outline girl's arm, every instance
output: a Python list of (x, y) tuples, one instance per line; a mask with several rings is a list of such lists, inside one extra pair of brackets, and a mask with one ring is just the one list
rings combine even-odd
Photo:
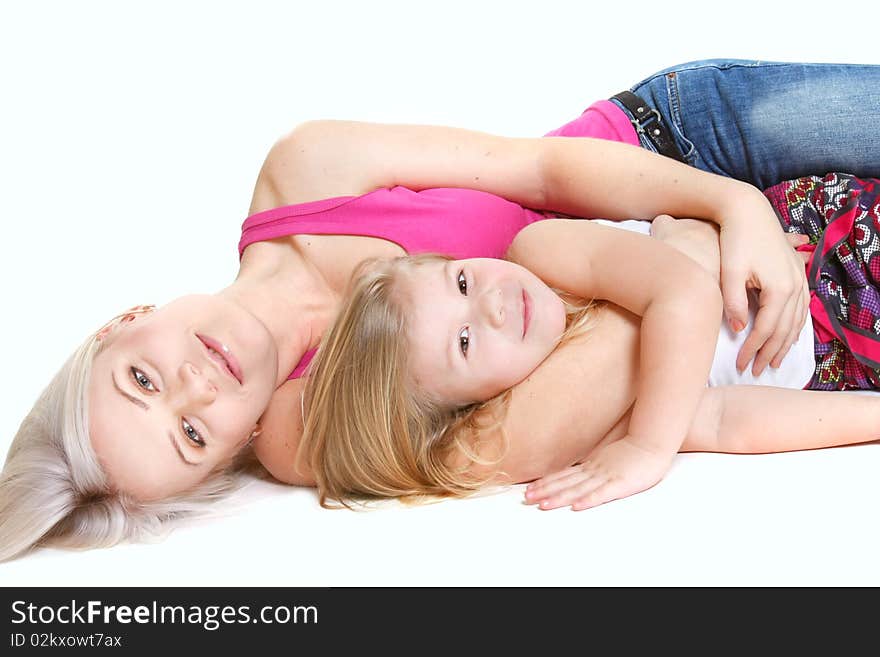
[[(786, 389), (773, 387), (737, 385), (706, 389), (681, 450), (687, 452), (696, 451), (759, 454), (822, 448), (880, 440), (880, 398), (875, 394), (864, 394)], [(543, 509), (571, 506), (576, 509), (588, 508), (589, 478), (580, 464), (532, 482), (526, 489), (526, 502), (537, 504)], [(626, 431), (626, 415), (622, 422), (613, 428), (599, 446), (618, 440)]]
[(532, 224), (519, 233), (510, 249), (509, 258), (527, 267), (551, 286), (582, 297), (608, 300), (641, 317), (640, 375), (627, 437), (605, 446), (591, 456), (590, 466), (594, 487), (592, 504), (599, 504), (644, 490), (661, 480), (687, 433), (708, 377), (720, 323), (721, 299), (717, 283), (704, 268), (672, 247), (650, 237), (583, 221), (551, 220)]
[(753, 368), (757, 375), (774, 356), (783, 356), (805, 322), (808, 297), (804, 269), (782, 238), (782, 232), (771, 206), (759, 191), (748, 184), (699, 170), (632, 145), (599, 139), (570, 137), (509, 138), (449, 127), (377, 124), (339, 121), (315, 121), (301, 125), (274, 144), (260, 171), (249, 213), (276, 207), (337, 196), (356, 195), (399, 184), (415, 190), (440, 187), (465, 187), (492, 193), (530, 208), (554, 210), (577, 216), (615, 219), (650, 218), (662, 213), (708, 220), (721, 226), (723, 271), (722, 288), (728, 317), (734, 330), (746, 325), (748, 313), (746, 285), (762, 290), (760, 308), (754, 327), (737, 360), (744, 367), (757, 352)]
[(771, 453), (822, 448), (880, 440), (880, 395), (855, 393), (789, 389), (772, 387), (734, 385), (707, 390), (707, 403), (716, 406), (717, 419), (716, 430), (712, 431), (712, 424), (693, 427), (693, 440), (686, 440), (682, 451), (706, 451), (736, 453)]

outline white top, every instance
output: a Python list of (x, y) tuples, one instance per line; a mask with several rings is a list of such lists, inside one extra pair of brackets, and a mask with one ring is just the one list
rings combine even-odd
[[(814, 339), (812, 319), (808, 312), (807, 319), (798, 337), (778, 369), (767, 366), (759, 377), (751, 375), (751, 363), (740, 374), (736, 369), (736, 358), (753, 325), (757, 307), (757, 294), (750, 290), (748, 294), (749, 302), (749, 318), (746, 328), (737, 334), (733, 332), (726, 321), (722, 322), (707, 386), (716, 386), (737, 384), (773, 386), (796, 389), (803, 389), (812, 378), (815, 368)], [(595, 219), (600, 224), (650, 235), (651, 222), (639, 220), (615, 221)]]

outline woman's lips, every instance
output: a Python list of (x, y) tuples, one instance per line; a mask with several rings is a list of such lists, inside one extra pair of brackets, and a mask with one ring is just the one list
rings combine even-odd
[(523, 302), (523, 330), (522, 337), (524, 338), (527, 332), (529, 326), (531, 313), (530, 304), (530, 300), (524, 288), (522, 292)]
[(197, 336), (204, 346), (213, 352), (209, 351), (209, 355), (215, 360), (223, 365), (226, 371), (241, 384), (243, 383), (243, 378), (240, 366), (234, 355), (227, 346), (214, 339), (209, 336), (197, 335)]

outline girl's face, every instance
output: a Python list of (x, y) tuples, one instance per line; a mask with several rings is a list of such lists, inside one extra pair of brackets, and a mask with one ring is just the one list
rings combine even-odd
[(553, 351), (565, 327), (565, 309), (560, 297), (527, 269), (507, 261), (489, 258), (454, 261), (440, 261), (406, 267), (401, 286), (408, 314), (407, 323), (411, 355), (411, 372), (418, 386), (438, 401), (459, 405), (486, 401), (523, 380)]
[(94, 362), (88, 390), (89, 427), (92, 444), (114, 487), (144, 500), (159, 499), (183, 491), (204, 479), (215, 467), (226, 462), (244, 445), (269, 401), (275, 385), (278, 364), (276, 346), (264, 324), (242, 307), (216, 295), (185, 296), (116, 328)]

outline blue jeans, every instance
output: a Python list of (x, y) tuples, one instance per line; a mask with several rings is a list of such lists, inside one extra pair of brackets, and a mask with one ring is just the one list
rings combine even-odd
[[(659, 111), (687, 162), (700, 169), (746, 181), (762, 189), (784, 180), (836, 171), (850, 173), (863, 177), (880, 177), (880, 66), (865, 65), (789, 63), (734, 60), (705, 60), (675, 66), (656, 73), (630, 89)], [(645, 138), (641, 137), (643, 146), (655, 150)]]

